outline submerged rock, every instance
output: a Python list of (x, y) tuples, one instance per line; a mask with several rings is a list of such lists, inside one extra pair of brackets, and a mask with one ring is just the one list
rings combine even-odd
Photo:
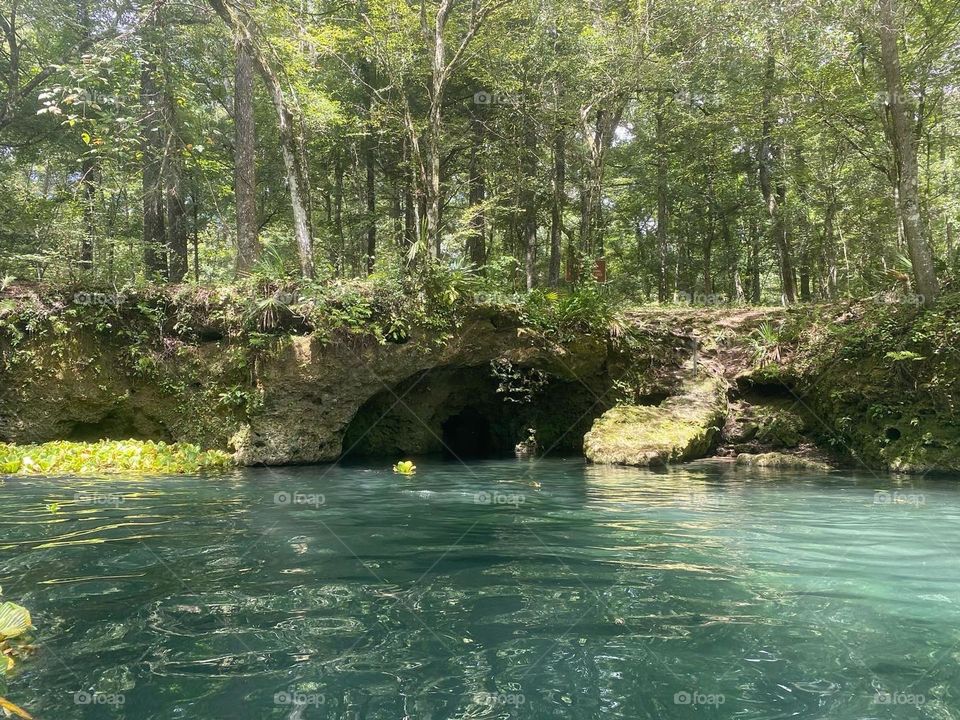
[(775, 469), (798, 469), (825, 472), (830, 470), (831, 466), (823, 462), (798, 455), (777, 452), (759, 453), (761, 454), (742, 453), (737, 456), (735, 461), (737, 465)]
[(690, 381), (683, 386), (680, 393), (669, 398), (658, 406), (642, 406), (620, 405), (608, 411), (598, 419), (583, 441), (586, 458), (595, 463), (640, 466), (660, 466), (668, 463), (696, 459), (707, 455), (713, 448), (724, 422), (727, 409), (727, 383), (719, 378), (710, 377), (697, 381)]

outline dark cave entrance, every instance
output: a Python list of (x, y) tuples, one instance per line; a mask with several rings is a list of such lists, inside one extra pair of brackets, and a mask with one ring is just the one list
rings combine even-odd
[[(488, 457), (497, 453), (492, 434), (489, 417), (473, 407), (467, 407), (445, 420), (442, 424), (442, 433), (443, 453), (445, 457), (464, 459), (469, 458), (474, 459)], [(505, 453), (502, 448), (499, 454)]]
[(607, 407), (596, 398), (606, 390), (605, 378), (600, 377), (597, 389), (588, 388), (583, 382), (555, 378), (523, 402), (512, 401), (488, 366), (477, 367), (439, 368), (415, 375), (369, 398), (358, 410), (344, 432), (341, 458), (346, 460), (379, 457), (402, 459), (428, 455), (475, 459), (513, 456), (518, 443), (526, 441), (534, 429), (540, 451), (554, 453), (581, 452), (584, 433)]

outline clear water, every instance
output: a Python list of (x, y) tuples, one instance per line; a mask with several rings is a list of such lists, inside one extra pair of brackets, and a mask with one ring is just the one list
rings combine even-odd
[(38, 649), (7, 683), (6, 695), (41, 719), (397, 718), (960, 718), (960, 491), (955, 480), (916, 480), (897, 487), (887, 477), (762, 474), (711, 464), (658, 473), (584, 466), (580, 461), (552, 459), (538, 462), (421, 463), (418, 475), (405, 480), (383, 467), (320, 467), (246, 471), (225, 479), (186, 478), (149, 480), (9, 479), (0, 487), (0, 586), (33, 611)]

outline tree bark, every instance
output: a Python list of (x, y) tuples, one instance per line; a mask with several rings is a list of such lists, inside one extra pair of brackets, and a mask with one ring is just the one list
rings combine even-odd
[(169, 254), (169, 281), (176, 283), (181, 282), (186, 275), (188, 246), (185, 195), (183, 191), (183, 176), (182, 149), (177, 130), (177, 120), (174, 95), (169, 88), (165, 95), (165, 121), (167, 137), (164, 165), (164, 173), (167, 245)]
[(760, 304), (762, 296), (762, 292), (760, 268), (760, 235), (757, 221), (755, 217), (751, 217), (749, 221), (750, 253), (750, 298), (752, 303), (756, 305)]
[(668, 281), (668, 227), (669, 217), (668, 194), (668, 174), (669, 170), (666, 139), (665, 111), (666, 99), (665, 94), (662, 90), (658, 95), (658, 107), (655, 119), (656, 123), (655, 149), (656, 155), (656, 180), (657, 202), (656, 233), (658, 256), (658, 302), (663, 303), (667, 302), (669, 294)]
[(912, 266), (916, 291), (922, 296), (924, 305), (930, 307), (936, 300), (940, 291), (933, 262), (933, 257), (920, 207), (918, 180), (919, 175), (917, 141), (913, 118), (913, 104), (906, 94), (901, 74), (898, 41), (900, 30), (896, 15), (896, 0), (879, 0), (880, 21), (881, 58), (888, 97), (887, 106), (891, 121), (891, 137), (898, 168), (898, 214)]
[(533, 119), (528, 116), (524, 133), (522, 153), (522, 178), (521, 209), (523, 216), (522, 225), (526, 288), (529, 292), (536, 285), (536, 257), (538, 224), (537, 219), (536, 194), (537, 175), (536, 130)]
[(823, 245), (823, 252), (826, 269), (826, 291), (828, 299), (832, 301), (838, 298), (838, 280), (837, 251), (835, 235), (836, 193), (834, 187), (828, 187), (826, 205), (824, 216)]
[(95, 194), (96, 188), (96, 176), (98, 165), (96, 158), (85, 151), (81, 164), (81, 181), (83, 200), (84, 231), (81, 240), (79, 267), (84, 270), (92, 270), (94, 263), (94, 240), (97, 231), (96, 222)]
[(365, 152), (366, 184), (365, 190), (366, 200), (367, 222), (366, 245), (366, 275), (371, 275), (374, 270), (376, 255), (376, 207), (375, 174), (376, 156), (373, 138), (367, 138)]
[(788, 304), (796, 301), (796, 292), (791, 250), (784, 215), (784, 206), (786, 195), (786, 186), (781, 178), (776, 177), (776, 164), (780, 157), (780, 149), (773, 137), (776, 118), (776, 112), (773, 106), (773, 96), (776, 79), (776, 60), (771, 48), (767, 55), (764, 75), (762, 109), (762, 137), (759, 154), (759, 180), (761, 192), (767, 209), (769, 219), (768, 224), (770, 236), (778, 252), (783, 300)]
[(469, 165), (469, 202), (471, 210), (470, 225), (470, 231), (467, 243), (467, 254), (472, 264), (477, 268), (482, 268), (486, 263), (486, 221), (484, 207), (486, 196), (486, 188), (485, 177), (482, 160), (482, 151), (484, 143), (484, 125), (480, 118), (474, 115), (471, 119), (473, 142), (471, 146)]
[(334, 236), (337, 242), (337, 246), (335, 250), (335, 256), (338, 260), (333, 264), (341, 275), (347, 264), (346, 246), (343, 221), (344, 177), (345, 171), (341, 154), (338, 149), (336, 156), (334, 167), (333, 221), (334, 225)]
[(245, 276), (256, 263), (260, 253), (260, 247), (257, 217), (256, 186), (256, 129), (254, 111), (254, 72), (253, 61), (243, 43), (237, 40), (235, 44), (234, 127), (234, 185), (236, 216), (237, 250), (235, 271), (237, 276)]
[(293, 216), (294, 234), (298, 249), (302, 276), (306, 278), (313, 278), (315, 274), (310, 206), (309, 174), (304, 139), (298, 134), (295, 116), (288, 102), (279, 78), (260, 49), (253, 25), (242, 18), (227, 0), (209, 0), (210, 5), (232, 31), (239, 42), (249, 54), (268, 91), (278, 117), (278, 128)]
[(551, 215), (550, 251), (548, 281), (551, 287), (559, 286), (562, 249), (563, 211), (565, 200), (566, 151), (565, 132), (559, 124), (555, 130), (554, 143), (554, 182)]
[[(158, 85), (156, 61), (149, 54), (142, 63), (140, 80), (142, 176), (143, 227), (142, 236), (145, 274), (151, 279), (164, 279), (168, 276), (163, 197), (163, 156), (165, 145), (165, 130), (163, 118), (163, 95)], [(155, 20), (146, 27), (148, 34), (155, 30)], [(152, 43), (147, 40), (148, 54), (151, 50)]]

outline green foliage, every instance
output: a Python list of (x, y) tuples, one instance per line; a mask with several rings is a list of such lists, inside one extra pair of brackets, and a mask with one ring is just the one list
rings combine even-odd
[(781, 364), (784, 343), (781, 334), (781, 329), (776, 327), (766, 320), (752, 333), (749, 339), (754, 351), (754, 360), (761, 367)]
[(161, 442), (127, 440), (123, 441), (102, 441), (94, 443), (82, 443), (63, 441), (50, 442), (38, 445), (22, 445), (0, 444), (0, 464), (12, 474), (89, 474), (112, 473), (135, 474), (179, 474), (228, 470), (234, 463), (228, 454), (215, 450), (203, 451), (196, 446), (185, 443), (169, 444)]
[(522, 308), (522, 320), (529, 326), (561, 340), (569, 339), (580, 333), (607, 335), (616, 317), (616, 305), (597, 283), (587, 283), (569, 292), (551, 291), (534, 291), (525, 296)]
[(393, 471), (398, 474), (410, 476), (416, 474), (416, 467), (412, 461), (400, 461), (393, 466)]

